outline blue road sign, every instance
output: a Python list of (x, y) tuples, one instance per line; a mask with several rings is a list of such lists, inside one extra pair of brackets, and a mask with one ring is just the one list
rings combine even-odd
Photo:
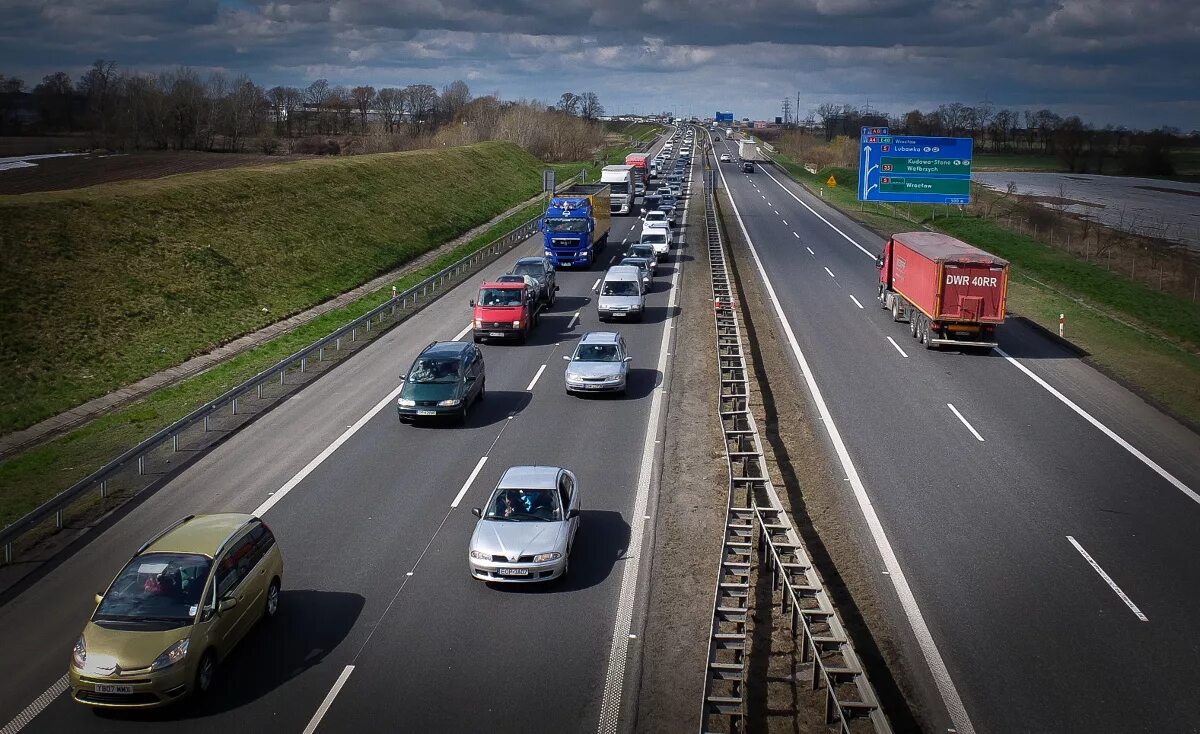
[(860, 201), (872, 201), (959, 204), (969, 204), (973, 149), (973, 139), (966, 138), (932, 137), (892, 135), (886, 127), (863, 127), (860, 140), (859, 183), (858, 197)]
[(715, 113), (715, 121), (719, 123), (725, 122), (726, 123), (732, 123), (734, 119), (733, 112), (721, 112), (719, 111)]

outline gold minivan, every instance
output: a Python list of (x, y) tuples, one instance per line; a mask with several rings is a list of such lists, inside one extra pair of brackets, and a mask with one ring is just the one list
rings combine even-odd
[(184, 517), (143, 545), (113, 581), (106, 592), (96, 597), (96, 608), (74, 648), (69, 673), (72, 696), (79, 703), (97, 707), (146, 708), (172, 703), (190, 693), (204, 693), (211, 687), (216, 666), (259, 619), (272, 617), (278, 612), (283, 565), (281, 552), (270, 529), (259, 518), (245, 514), (228, 513)]

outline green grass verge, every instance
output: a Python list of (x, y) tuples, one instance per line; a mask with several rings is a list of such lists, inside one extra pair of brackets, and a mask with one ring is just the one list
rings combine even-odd
[(439, 245), (537, 193), (543, 164), (517, 147), (503, 142), (450, 148), (304, 161), (117, 183), (76, 190), (0, 197), (0, 334), (0, 374), (0, 432), (14, 431), (104, 394), (348, 290)]
[[(1047, 246), (1023, 234), (1006, 229), (1000, 221), (958, 211), (948, 216), (949, 207), (868, 204), (861, 209), (857, 197), (857, 171), (841, 168), (825, 169), (814, 175), (782, 154), (775, 159), (797, 180), (816, 193), (823, 190), (824, 198), (883, 236), (889, 233), (920, 229), (920, 225), (902, 218), (899, 213), (1010, 260), (1014, 277), (1009, 299), (1009, 309), (1055, 331), (1059, 313), (1067, 313), (1071, 340), (1087, 351), (1097, 364), (1188, 419), (1200, 423), (1200, 358), (1195, 353), (1200, 346), (1200, 304), (1155, 290), (1096, 265)], [(831, 189), (825, 183), (832, 174), (839, 184)], [(1117, 319), (1136, 325), (1133, 329)]]
[[(135, 403), (54, 440), (0, 462), (0, 527), (4, 527), (146, 438), (242, 382), (391, 298), (390, 286), (385, 287), (341, 308), (328, 312), (295, 330), (239, 355), (202, 374), (158, 391)], [(397, 279), (394, 284), (401, 291), (472, 253), (541, 213), (544, 204), (539, 201), (510, 216), (421, 269)]]

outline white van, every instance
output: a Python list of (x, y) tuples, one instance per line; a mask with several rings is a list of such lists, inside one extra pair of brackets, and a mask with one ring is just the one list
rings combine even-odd
[(597, 300), (598, 314), (600, 320), (619, 319), (642, 320), (645, 309), (645, 291), (641, 275), (637, 267), (617, 265), (609, 268), (603, 278)]
[(655, 252), (661, 261), (669, 253), (671, 232), (666, 225), (647, 227), (643, 229), (640, 237), (639, 244), (648, 244), (654, 247)]

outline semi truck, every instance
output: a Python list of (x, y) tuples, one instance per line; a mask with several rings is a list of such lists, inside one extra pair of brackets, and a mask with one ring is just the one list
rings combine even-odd
[(893, 321), (909, 323), (911, 336), (929, 349), (938, 349), (944, 345), (989, 351), (996, 345), (995, 328), (1004, 322), (1009, 262), (945, 234), (924, 231), (893, 234), (876, 260), (880, 273), (878, 298), (882, 308), (891, 310)]
[(612, 214), (628, 215), (632, 212), (635, 196), (633, 167), (629, 165), (610, 165), (603, 168), (601, 174), (601, 183), (610, 185), (610, 209)]
[(610, 186), (605, 183), (593, 184), (574, 184), (558, 192), (550, 201), (541, 223), (544, 241), (544, 254), (556, 268), (572, 266), (588, 267), (595, 259), (597, 250), (607, 243), (611, 223), (610, 204)]
[(738, 140), (738, 154), (744, 172), (749, 173), (753, 171), (755, 162), (761, 162), (766, 160), (766, 156), (762, 152), (757, 142), (753, 140), (743, 140)]
[(640, 178), (643, 185), (648, 185), (649, 179), (649, 169), (651, 156), (645, 153), (631, 153), (626, 156), (625, 163), (633, 167), (636, 178)]

